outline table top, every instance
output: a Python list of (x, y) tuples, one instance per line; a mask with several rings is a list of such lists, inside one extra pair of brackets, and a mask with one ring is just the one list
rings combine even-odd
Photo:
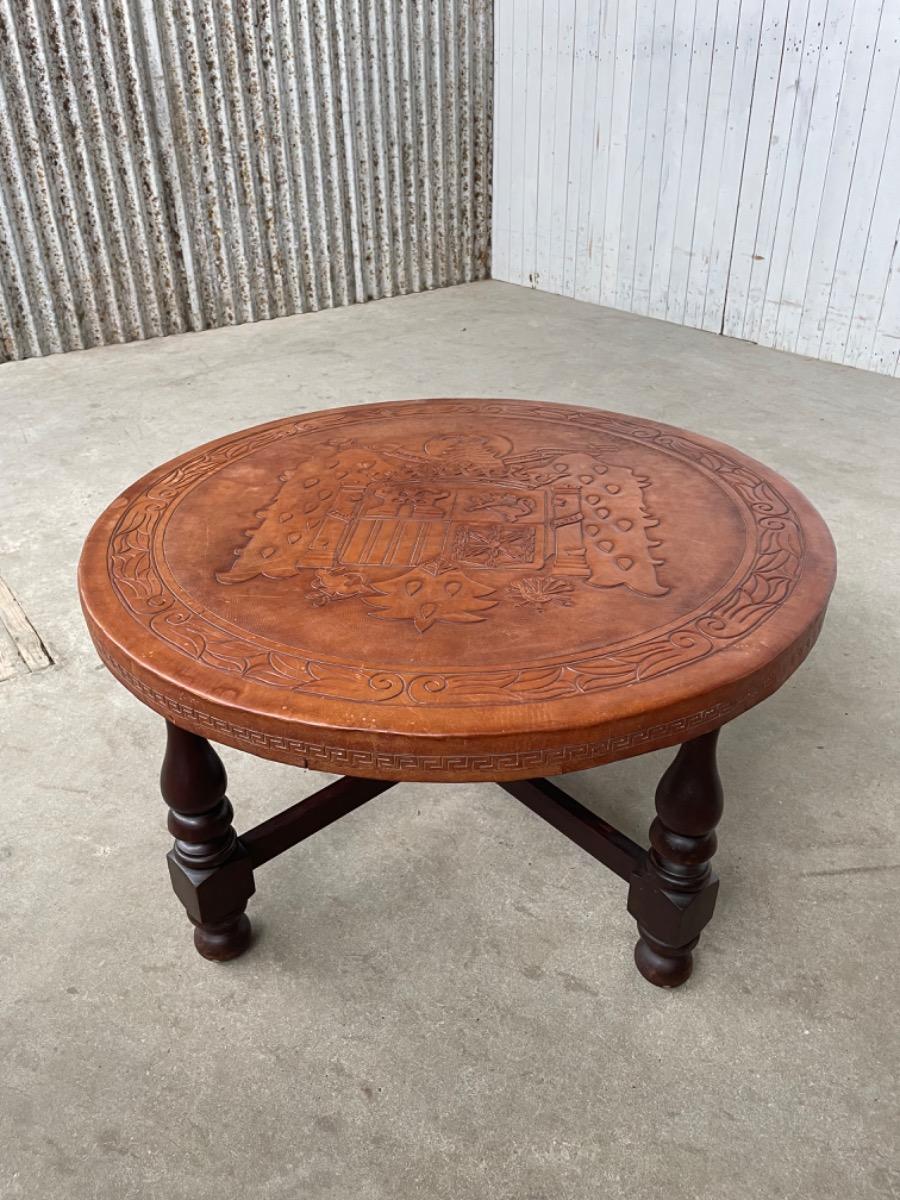
[(114, 675), (144, 703), (187, 729), (256, 754), (331, 772), (388, 779), (508, 779), (564, 773), (680, 742), (717, 727), (773, 693), (805, 658), (818, 635), (836, 569), (829, 530), (813, 507), (787, 481), (728, 446), (652, 421), (569, 405), (507, 400), (434, 399), (349, 407), (284, 419), (218, 439), (148, 473), (104, 511), (86, 541), (78, 573), (82, 604), (97, 651)]

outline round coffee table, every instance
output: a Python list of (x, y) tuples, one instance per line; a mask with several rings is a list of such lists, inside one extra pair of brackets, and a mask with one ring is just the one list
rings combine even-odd
[[(821, 626), (836, 570), (832, 540), (819, 514), (788, 482), (731, 448), (656, 422), (586, 408), (508, 400), (438, 399), (351, 407), (281, 420), (221, 438), (148, 473), (108, 507), (86, 540), (79, 571), (81, 601), (98, 654), (117, 679), (168, 722), (161, 782), (174, 841), (168, 865), (203, 956), (220, 961), (240, 954), (251, 941), (245, 906), (254, 891), (253, 869), (400, 781), (494, 781), (629, 882), (628, 908), (638, 922), (637, 966), (651, 983), (674, 987), (688, 978), (699, 933), (712, 915), (718, 883), (710, 865), (723, 798), (714, 753), (719, 728), (778, 689), (809, 653)], [(659, 784), (647, 851), (540, 776), (564, 774), (675, 744), (681, 747)], [(344, 777), (240, 837), (236, 835), (223, 766), (208, 739), (259, 755)]]

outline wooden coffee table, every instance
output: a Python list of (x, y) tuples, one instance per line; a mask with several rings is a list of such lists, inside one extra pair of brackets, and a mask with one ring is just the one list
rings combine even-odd
[[(628, 882), (628, 909), (638, 922), (637, 967), (650, 983), (676, 987), (689, 977), (697, 937), (712, 915), (719, 882), (710, 867), (723, 800), (714, 751), (720, 727), (777, 690), (808, 654), (818, 635), (835, 575), (834, 545), (820, 516), (789, 483), (731, 448), (659, 423), (591, 409), (518, 401), (437, 399), (351, 407), (286, 419), (221, 438), (152, 471), (121, 495), (98, 520), (85, 544), (78, 577), (83, 608), (98, 654), (118, 680), (165, 719), (169, 736), (160, 780), (175, 841), (168, 860), (174, 888), (193, 923), (196, 948), (207, 958), (224, 961), (245, 951), (251, 936), (245, 908), (255, 888), (254, 869), (401, 781), (493, 781)], [(647, 851), (545, 778), (680, 744), (659, 785)], [(207, 739), (342, 778), (241, 836), (235, 834), (223, 765)]]

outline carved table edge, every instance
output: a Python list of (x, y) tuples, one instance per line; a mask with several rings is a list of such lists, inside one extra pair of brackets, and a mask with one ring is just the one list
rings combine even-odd
[[(113, 676), (145, 705), (176, 724), (209, 739), (266, 758), (317, 771), (397, 781), (494, 781), (528, 779), (544, 775), (562, 775), (679, 744), (725, 724), (774, 693), (806, 658), (819, 633), (824, 612), (773, 665), (752, 676), (742, 690), (728, 699), (705, 704), (696, 711), (594, 740), (514, 751), (430, 754), (349, 747), (339, 742), (339, 731), (332, 731), (334, 737), (311, 740), (269, 732), (220, 716), (163, 691), (133, 673), (98, 639), (94, 639), (98, 654)], [(386, 738), (402, 739), (403, 734), (387, 734)]]

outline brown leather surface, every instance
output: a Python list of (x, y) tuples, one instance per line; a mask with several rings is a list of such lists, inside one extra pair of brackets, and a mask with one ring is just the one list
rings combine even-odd
[(143, 701), (187, 729), (264, 756), (345, 774), (401, 779), (498, 779), (562, 773), (678, 742), (722, 724), (777, 689), (808, 653), (819, 629), (834, 577), (834, 549), (822, 518), (790, 484), (733, 449), (655, 422), (564, 405), (495, 400), (427, 400), (346, 408), (283, 420), (221, 439), (150, 472), (110, 506), (88, 536), (78, 574), (82, 602), (96, 647), (113, 673)]

